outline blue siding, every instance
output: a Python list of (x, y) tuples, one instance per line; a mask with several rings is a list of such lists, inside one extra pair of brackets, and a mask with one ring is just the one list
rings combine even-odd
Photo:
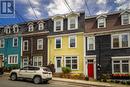
[(16, 55), (17, 53), (18, 57), (18, 64), (20, 67), (21, 59), (21, 36), (18, 36), (18, 46), (17, 47), (13, 47), (13, 38), (16, 36), (12, 37), (14, 36), (10, 37), (5, 37), (3, 38), (5, 42), (4, 48), (0, 48), (0, 54), (3, 54), (4, 56), (4, 66), (7, 67), (8, 67), (12, 64), (8, 64), (8, 56), (11, 55)]

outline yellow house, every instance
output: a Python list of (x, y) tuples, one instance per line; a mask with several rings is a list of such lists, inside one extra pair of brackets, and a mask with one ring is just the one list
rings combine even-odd
[(84, 41), (83, 32), (79, 32), (75, 33), (63, 34), (58, 35), (54, 35), (48, 36), (48, 63), (50, 62), (54, 64), (55, 66), (56, 73), (58, 73), (62, 72), (62, 67), (70, 67), (72, 71), (72, 73), (83, 73), (84, 67)]

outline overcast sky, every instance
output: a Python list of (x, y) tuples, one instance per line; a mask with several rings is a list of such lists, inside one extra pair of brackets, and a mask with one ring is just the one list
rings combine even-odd
[[(64, 14), (70, 12), (66, 6), (64, 0), (30, 0), (31, 3), (38, 18), (39, 19), (49, 18), (47, 17), (52, 16), (58, 14)], [(102, 13), (106, 13), (119, 10), (122, 9), (130, 9), (130, 0), (86, 0), (88, 5), (88, 7), (90, 11), (91, 15), (97, 15)], [(36, 18), (32, 9), (29, 4), (28, 0), (15, 0), (15, 8), (18, 13), (19, 14), (23, 17), (25, 21), (34, 20), (38, 19), (37, 18)], [(87, 14), (89, 17), (88, 9), (86, 8), (84, 0), (66, 0), (71, 8), (72, 8), (73, 11), (85, 11), (87, 17)], [(15, 15), (17, 16), (14, 18), (0, 18), (0, 25), (14, 24), (17, 23), (24, 22), (19, 15)]]

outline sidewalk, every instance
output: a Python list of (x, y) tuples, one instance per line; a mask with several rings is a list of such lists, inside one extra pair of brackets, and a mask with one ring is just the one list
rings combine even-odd
[(69, 79), (59, 78), (53, 77), (52, 81), (53, 80), (62, 81), (75, 83), (84, 84), (96, 86), (103, 86), (107, 87), (111, 87), (113, 86), (108, 83), (100, 82), (89, 81), (79, 80), (75, 80)]

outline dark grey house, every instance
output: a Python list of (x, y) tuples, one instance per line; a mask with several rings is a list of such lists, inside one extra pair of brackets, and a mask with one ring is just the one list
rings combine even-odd
[(130, 13), (129, 9), (124, 11), (117, 12), (106, 14), (90, 17), (86, 17), (85, 22), (85, 44), (86, 48), (85, 49), (85, 74), (89, 76), (90, 77), (97, 79), (103, 74), (129, 74), (130, 72)]

